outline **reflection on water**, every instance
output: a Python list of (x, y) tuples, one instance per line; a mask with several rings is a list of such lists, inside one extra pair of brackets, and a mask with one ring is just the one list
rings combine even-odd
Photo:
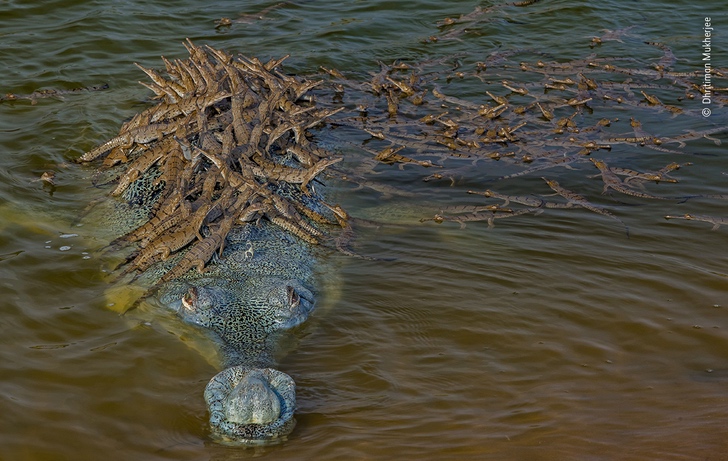
[[(616, 213), (630, 228), (630, 239), (612, 219), (586, 210), (558, 209), (497, 222), (492, 230), (484, 223), (418, 223), (445, 205), (481, 203), (465, 191), (480, 184), (476, 173), (451, 187), (448, 181), (424, 187), (417, 166), (385, 173), (383, 181), (417, 193), (417, 197), (388, 196), (342, 186), (340, 202), (355, 216), (387, 223), (379, 228), (361, 227), (358, 252), (396, 258), (392, 261), (338, 260), (340, 285), (322, 293), (318, 314), (302, 330), (298, 346), (280, 364), (298, 382), (298, 424), (288, 443), (249, 451), (219, 447), (209, 441), (202, 389), (216, 370), (197, 349), (201, 340), (154, 311), (117, 315), (100, 272), (106, 265), (95, 252), (106, 243), (99, 230), (75, 224), (81, 211), (104, 191), (90, 187), (92, 171), (70, 164), (70, 160), (116, 131), (121, 122), (143, 107), (146, 91), (135, 82), (143, 77), (131, 63), (159, 66), (159, 55), (181, 57), (183, 38), (269, 58), (291, 53), (287, 69), (313, 73), (322, 65), (360, 74), (378, 71), (377, 60), (422, 60), (439, 57), (476, 63), (498, 49), (534, 48), (556, 62), (581, 58), (592, 52), (648, 53), (641, 40), (666, 42), (678, 58), (675, 67), (682, 72), (700, 67), (702, 16), (711, 16), (720, 25), (719, 2), (665, 4), (657, 1), (630, 4), (623, 2), (539, 2), (525, 9), (508, 8), (473, 22), (438, 26), (438, 21), (476, 11), (477, 2), (420, 2), (416, 10), (389, 3), (289, 2), (254, 20), (215, 29), (215, 20), (241, 14), (238, 2), (220, 2), (200, 8), (196, 3), (150, 6), (131, 2), (105, 5), (58, 1), (6, 5), (0, 32), (6, 45), (0, 55), (7, 71), (1, 91), (22, 94), (45, 88), (67, 89), (109, 83), (108, 90), (0, 104), (0, 267), (2, 436), (0, 458), (17, 460), (110, 459), (227, 459), (263, 455), (285, 459), (392, 458), (459, 459), (719, 459), (726, 452), (727, 284), (726, 227), (710, 232), (711, 224), (662, 219), (669, 214), (727, 215), (723, 200), (651, 201), (601, 195), (600, 179), (585, 179), (587, 169), (553, 173), (565, 184), (579, 184), (592, 200)], [(636, 166), (689, 162), (693, 165), (673, 173), (680, 183), (652, 185), (649, 190), (667, 194), (725, 194), (728, 168), (721, 147), (708, 138), (690, 141), (680, 156), (645, 150), (629, 151)], [(644, 125), (706, 130), (709, 121), (656, 112)], [(591, 49), (592, 37), (634, 25), (626, 35)], [(715, 35), (713, 61), (716, 67), (728, 67), (727, 45)], [(519, 179), (513, 187), (548, 192), (537, 174)], [(323, 139), (353, 152), (365, 138), (342, 139)], [(459, 97), (481, 100), (477, 86), (465, 84)], [(56, 171), (55, 188), (36, 181), (44, 171)], [(243, 12), (256, 13), (275, 3), (258, 1)], [(488, 176), (507, 174), (505, 164), (495, 163)], [(718, 104), (710, 122), (726, 121)], [(632, 56), (647, 64), (662, 54)]]

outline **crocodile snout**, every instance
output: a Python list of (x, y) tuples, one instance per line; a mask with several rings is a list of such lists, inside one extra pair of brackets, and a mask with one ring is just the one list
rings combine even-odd
[(224, 370), (211, 379), (205, 390), (205, 399), (209, 407), (211, 427), (223, 443), (252, 445), (271, 442), (289, 434), (295, 425), (293, 416), (295, 409), (295, 382), (285, 373), (269, 368), (250, 368), (242, 366), (235, 366)]

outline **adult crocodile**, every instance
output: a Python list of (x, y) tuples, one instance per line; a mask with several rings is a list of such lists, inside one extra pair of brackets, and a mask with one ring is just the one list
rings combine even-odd
[(156, 298), (186, 321), (207, 329), (220, 346), (225, 369), (213, 378), (206, 387), (204, 397), (208, 405), (212, 430), (224, 441), (250, 443), (276, 440), (293, 430), (295, 403), (295, 383), (288, 375), (274, 369), (276, 345), (282, 332), (298, 325), (307, 319), (314, 306), (314, 264), (319, 250), (266, 220), (258, 225), (252, 224), (237, 227), (228, 234), (223, 254), (202, 275), (194, 270), (158, 287)]
[(314, 308), (314, 264), (325, 246), (333, 247), (331, 232), (337, 227), (345, 227), (340, 207), (326, 205), (314, 180), (321, 171), (340, 160), (309, 141), (307, 130), (337, 111), (318, 108), (305, 97), (308, 91), (319, 83), (289, 76), (280, 71), (281, 61), (262, 62), (207, 47), (199, 47), (188, 41), (189, 60), (164, 61), (167, 75), (141, 67), (153, 81), (147, 85), (161, 101), (124, 124), (117, 136), (80, 156), (81, 163), (103, 158), (96, 182), (115, 184), (111, 194), (116, 197), (107, 207), (109, 223), (125, 233), (112, 242), (111, 249), (132, 248), (116, 275), (119, 282), (133, 278), (149, 288), (143, 298), (163, 305), (188, 323), (199, 326), (219, 344), (224, 369), (208, 383), (203, 395), (209, 407), (211, 429), (221, 442), (240, 444), (266, 443), (284, 438), (294, 427), (295, 383), (288, 375), (274, 369), (276, 347), (282, 333), (304, 322)]

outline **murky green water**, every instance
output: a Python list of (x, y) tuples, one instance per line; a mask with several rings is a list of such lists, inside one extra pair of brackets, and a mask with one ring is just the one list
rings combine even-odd
[[(563, 169), (553, 174), (566, 184), (578, 183), (594, 202), (610, 207), (631, 229), (629, 240), (615, 221), (585, 210), (557, 210), (505, 220), (488, 229), (486, 224), (418, 223), (439, 210), (433, 203), (478, 203), (464, 191), (511, 171), (497, 162), (454, 185), (422, 186), (422, 171), (408, 167), (386, 179), (420, 194), (418, 198), (390, 198), (364, 191), (342, 191), (341, 200), (353, 215), (399, 224), (364, 233), (359, 251), (396, 257), (395, 261), (343, 260), (338, 290), (322, 294), (321, 311), (303, 331), (298, 347), (280, 365), (298, 383), (298, 425), (287, 443), (262, 449), (228, 449), (210, 443), (202, 391), (216, 369), (193, 347), (194, 333), (176, 331), (173, 320), (141, 314), (119, 316), (109, 304), (96, 250), (105, 243), (99, 230), (74, 225), (88, 202), (104, 193), (90, 186), (91, 171), (69, 161), (115, 133), (120, 123), (144, 107), (148, 91), (135, 82), (144, 77), (132, 62), (158, 68), (160, 55), (184, 58), (183, 38), (265, 58), (291, 54), (286, 70), (310, 74), (323, 65), (361, 74), (378, 71), (377, 62), (455, 57), (472, 64), (498, 49), (532, 48), (560, 61), (589, 56), (591, 37), (636, 24), (624, 42), (607, 41), (597, 50), (649, 62), (660, 56), (641, 43), (648, 39), (668, 44), (677, 56), (676, 70), (700, 69), (703, 17), (713, 17), (713, 63), (728, 68), (728, 15), (722, 2), (543, 1), (524, 9), (507, 8), (449, 40), (437, 21), (474, 11), (479, 2), (296, 1), (284, 4), (262, 18), (215, 30), (215, 19), (262, 11), (271, 2), (135, 2), (9, 1), (0, 7), (0, 60), (4, 70), (0, 92), (27, 93), (44, 88), (64, 89), (108, 83), (109, 90), (0, 105), (0, 460), (237, 459), (262, 455), (279, 459), (726, 459), (728, 428), (728, 228), (711, 231), (708, 223), (662, 220), (663, 215), (691, 213), (728, 217), (726, 200), (646, 201), (600, 196), (601, 181), (585, 179), (585, 172)], [(680, 156), (639, 149), (626, 153), (638, 164), (694, 163), (676, 173), (679, 185), (652, 185), (650, 191), (667, 195), (728, 194), (727, 133), (721, 133), (722, 146), (706, 138), (690, 141)], [(657, 113), (641, 122), (652, 129), (703, 130), (727, 118), (718, 104), (710, 120)], [(529, 191), (542, 181), (537, 174), (519, 179), (513, 187)], [(37, 180), (43, 171), (55, 171), (57, 186), (50, 188)], [(464, 85), (460, 97), (480, 98), (476, 87)], [(683, 102), (687, 109), (702, 109), (698, 100)]]

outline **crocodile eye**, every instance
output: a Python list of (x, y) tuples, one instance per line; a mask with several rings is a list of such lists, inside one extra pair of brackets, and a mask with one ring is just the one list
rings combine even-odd
[(287, 290), (288, 302), (290, 308), (293, 309), (299, 306), (300, 302), (300, 297), (295, 291), (293, 287), (289, 286), (287, 286)]
[(198, 299), (198, 293), (196, 287), (192, 287), (182, 296), (182, 303), (185, 308), (189, 310), (195, 310), (195, 304)]

